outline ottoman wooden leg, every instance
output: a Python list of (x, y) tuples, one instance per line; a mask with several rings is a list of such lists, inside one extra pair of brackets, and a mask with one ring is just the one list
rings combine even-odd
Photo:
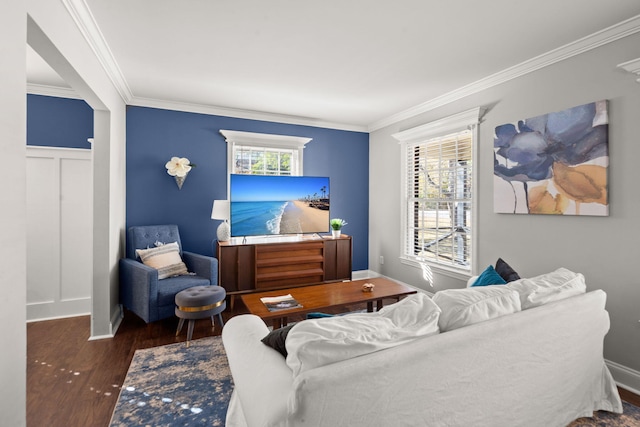
[(187, 343), (187, 347), (189, 347), (191, 338), (192, 338), (192, 335), (194, 327), (195, 320), (191, 319), (190, 319), (188, 324)]
[[(224, 328), (224, 321), (221, 313), (218, 313), (217, 315), (219, 322), (222, 328), (223, 326)], [(216, 326), (215, 325), (214, 317), (212, 314), (211, 319), (212, 327)]]
[(178, 336), (181, 331), (184, 324), (184, 318), (180, 318), (179, 321), (178, 328), (177, 326), (176, 336)]

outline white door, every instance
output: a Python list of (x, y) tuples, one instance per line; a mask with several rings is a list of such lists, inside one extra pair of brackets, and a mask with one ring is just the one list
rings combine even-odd
[(27, 146), (27, 320), (31, 321), (91, 314), (92, 271), (92, 167), (90, 150)]

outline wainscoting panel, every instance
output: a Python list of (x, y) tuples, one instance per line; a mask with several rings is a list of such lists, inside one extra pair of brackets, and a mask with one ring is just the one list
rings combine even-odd
[(88, 314), (91, 310), (92, 268), (92, 172), (91, 150), (27, 146), (27, 320), (31, 321)]

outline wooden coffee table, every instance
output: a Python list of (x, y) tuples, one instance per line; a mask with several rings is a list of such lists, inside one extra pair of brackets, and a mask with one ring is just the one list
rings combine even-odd
[[(373, 305), (375, 301), (378, 309), (382, 309), (384, 298), (396, 298), (417, 293), (415, 289), (385, 278), (372, 278), (368, 279), (306, 286), (260, 292), (242, 295), (241, 298), (249, 312), (260, 317), (266, 321), (272, 321), (275, 329), (286, 325), (288, 316), (302, 314), (347, 306), (353, 304), (366, 302), (368, 311), (373, 311)], [(287, 295), (291, 294), (303, 307), (294, 308), (276, 311), (269, 311), (259, 298)], [(375, 287), (372, 292), (363, 292), (362, 287), (364, 283), (373, 283)]]

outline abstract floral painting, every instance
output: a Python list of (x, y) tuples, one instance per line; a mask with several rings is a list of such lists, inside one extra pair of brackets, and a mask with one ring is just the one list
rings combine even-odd
[(609, 211), (608, 204), (608, 107), (606, 99), (560, 111), (501, 125), (495, 128), (494, 145), (494, 211), (498, 213), (608, 216)]

